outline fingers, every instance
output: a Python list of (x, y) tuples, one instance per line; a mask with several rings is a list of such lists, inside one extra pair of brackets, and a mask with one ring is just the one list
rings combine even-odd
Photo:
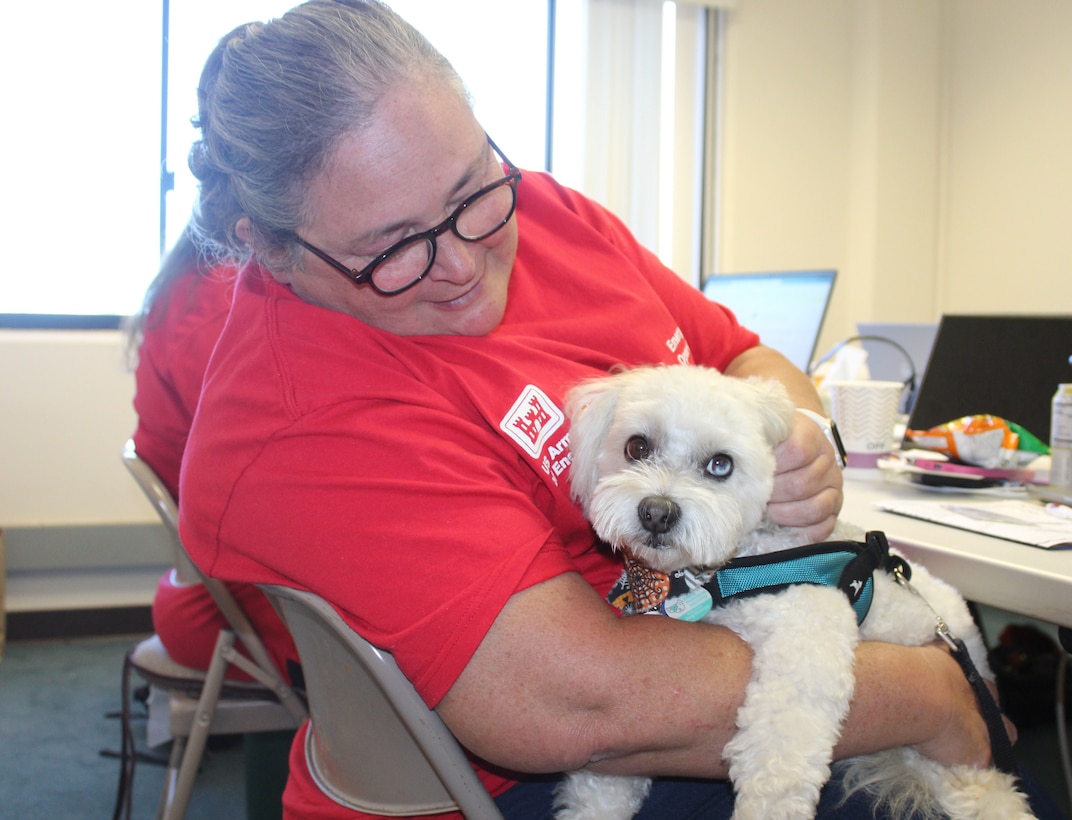
[(1009, 738), (1010, 743), (1015, 746), (1018, 740), (1018, 731), (1014, 723), (1002, 713), (1002, 720), (1004, 724), (1006, 732)]
[(840, 494), (834, 500), (831, 493), (826, 495), (797, 502), (785, 502), (777, 504), (770, 504), (768, 508), (771, 520), (778, 525), (798, 530), (806, 537), (808, 543), (818, 543), (828, 538), (835, 528), (841, 499)]
[(769, 512), (774, 523), (804, 531), (813, 542), (821, 540), (832, 532), (843, 502), (842, 475), (832, 448), (817, 425), (805, 416), (798, 413), (790, 436), (775, 449), (776, 471)]
[[(1002, 719), (1009, 739), (1012, 745), (1016, 745), (1018, 738), (1018, 731), (1014, 723), (1002, 713)], [(995, 681), (985, 680), (984, 682), (994, 699), (995, 703), (1000, 704), (999, 692)]]

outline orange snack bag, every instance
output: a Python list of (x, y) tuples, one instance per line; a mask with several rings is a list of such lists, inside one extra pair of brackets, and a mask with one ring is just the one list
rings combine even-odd
[(924, 430), (906, 430), (906, 436), (917, 446), (943, 453), (966, 463), (989, 468), (1007, 468), (1023, 466), (1038, 455), (1037, 451), (1020, 449), (1020, 428), (999, 417), (985, 414), (964, 417)]

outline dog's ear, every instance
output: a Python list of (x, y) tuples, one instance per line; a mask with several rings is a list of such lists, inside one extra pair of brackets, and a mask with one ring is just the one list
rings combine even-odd
[(591, 496), (599, 479), (599, 457), (605, 440), (613, 421), (620, 391), (620, 379), (610, 376), (585, 382), (571, 389), (566, 396), (566, 412), (570, 419), (570, 444), (571, 452), (570, 485), (572, 497), (584, 504)]
[(788, 437), (793, 425), (795, 409), (784, 386), (779, 381), (757, 377), (746, 379), (755, 391), (757, 396), (756, 409), (761, 421), (764, 433), (772, 447), (780, 443)]

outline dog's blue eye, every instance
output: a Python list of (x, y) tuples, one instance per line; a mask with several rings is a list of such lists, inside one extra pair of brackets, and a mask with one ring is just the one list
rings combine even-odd
[(734, 463), (732, 457), (724, 453), (718, 453), (712, 457), (705, 467), (705, 473), (710, 476), (717, 479), (724, 479), (730, 476), (734, 469)]
[(652, 449), (650, 443), (647, 438), (641, 435), (634, 435), (627, 440), (624, 453), (628, 461), (641, 461), (646, 460), (652, 456)]

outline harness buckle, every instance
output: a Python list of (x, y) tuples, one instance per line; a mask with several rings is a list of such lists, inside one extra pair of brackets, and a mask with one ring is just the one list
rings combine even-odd
[(956, 639), (947, 625), (941, 617), (935, 614), (936, 626), (936, 633), (950, 648), (952, 652), (960, 652), (961, 645)]
[(902, 587), (918, 598), (930, 611), (935, 621), (935, 632), (949, 647), (955, 653), (960, 651), (960, 645), (944, 620), (933, 608), (930, 604), (909, 581), (902, 566), (896, 564), (892, 570), (896, 582)]

